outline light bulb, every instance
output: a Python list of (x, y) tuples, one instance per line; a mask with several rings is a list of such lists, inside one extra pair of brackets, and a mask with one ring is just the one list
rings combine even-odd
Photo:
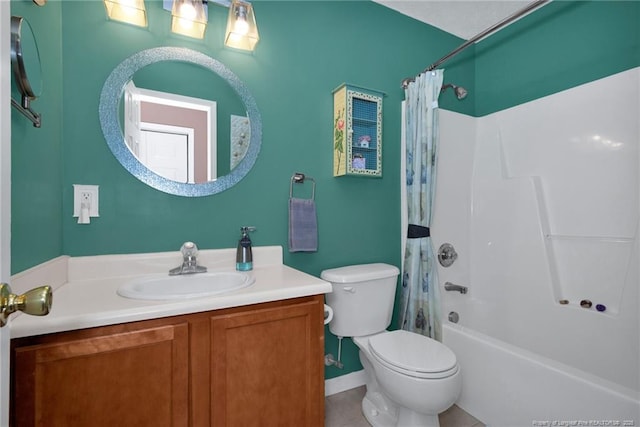
[(234, 25), (234, 33), (235, 33), (239, 35), (244, 35), (248, 34), (250, 26), (244, 17), (238, 17)]
[(187, 19), (192, 21), (196, 17), (197, 13), (195, 8), (191, 3), (185, 2), (181, 4), (179, 11), (179, 16), (182, 18)]
[(233, 29), (234, 33), (241, 36), (245, 36), (249, 31), (250, 27), (247, 21), (247, 8), (243, 5), (237, 5), (235, 11), (235, 15), (236, 17)]

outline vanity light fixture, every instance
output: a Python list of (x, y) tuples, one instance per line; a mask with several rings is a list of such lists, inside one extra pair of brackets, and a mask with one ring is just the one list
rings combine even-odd
[[(210, 2), (229, 8), (227, 24), (224, 42), (226, 46), (242, 50), (253, 51), (259, 40), (259, 35), (253, 8), (250, 2), (242, 0), (163, 0), (163, 9), (171, 11), (172, 17), (171, 32), (203, 40), (206, 29), (208, 18), (208, 6)], [(103, 0), (109, 19), (120, 21), (143, 27), (147, 26), (147, 15), (144, 0)]]
[(207, 24), (207, 14), (205, 8), (206, 2), (202, 0), (174, 0), (171, 11), (172, 15), (172, 25), (171, 30), (172, 32), (194, 38), (203, 39)]
[(253, 51), (259, 40), (259, 35), (255, 18), (252, 6), (249, 2), (238, 0), (232, 0), (230, 5), (226, 31), (225, 34), (225, 46), (244, 50)]
[(104, 0), (104, 3), (109, 19), (115, 20), (143, 27), (147, 27), (147, 15), (144, 0)]

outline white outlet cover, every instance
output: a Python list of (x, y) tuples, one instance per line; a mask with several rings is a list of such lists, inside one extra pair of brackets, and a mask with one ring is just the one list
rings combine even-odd
[(89, 207), (89, 217), (99, 217), (99, 185), (82, 185), (74, 184), (74, 202), (73, 217), (79, 217), (81, 208), (81, 194), (87, 192), (91, 194), (91, 203)]

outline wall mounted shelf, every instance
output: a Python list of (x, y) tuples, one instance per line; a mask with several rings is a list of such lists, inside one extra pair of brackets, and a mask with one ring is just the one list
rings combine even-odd
[(334, 155), (333, 170), (333, 176), (353, 175), (358, 176), (382, 177), (382, 100), (384, 93), (347, 84), (343, 84), (333, 91), (334, 99), (334, 127), (333, 150)]

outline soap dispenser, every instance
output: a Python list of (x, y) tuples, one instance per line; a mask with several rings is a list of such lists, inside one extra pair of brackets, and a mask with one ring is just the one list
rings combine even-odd
[(241, 271), (247, 271), (252, 270), (253, 266), (252, 251), (252, 243), (249, 237), (248, 233), (256, 230), (256, 227), (247, 226), (243, 226), (240, 230), (242, 234), (238, 244), (236, 258), (236, 270)]

